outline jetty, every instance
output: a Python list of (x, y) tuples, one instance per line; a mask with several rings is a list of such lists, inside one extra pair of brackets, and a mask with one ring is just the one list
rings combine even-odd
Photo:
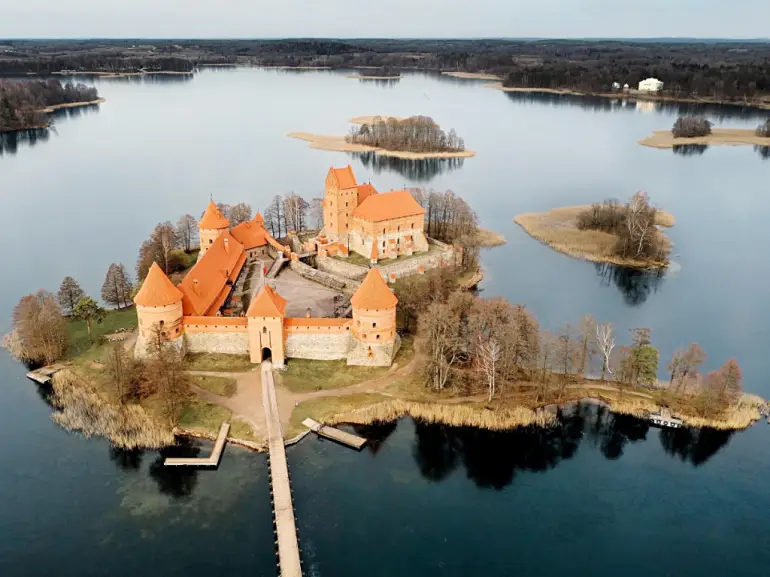
[(324, 425), (310, 418), (307, 418), (301, 423), (306, 427), (318, 435), (329, 439), (339, 443), (353, 448), (359, 450), (366, 444), (367, 440), (357, 435), (340, 430), (336, 428)]
[(164, 466), (183, 466), (206, 467), (218, 467), (230, 427), (230, 423), (223, 423), (221, 427), (212, 452), (209, 457), (199, 458), (166, 458), (164, 462)]
[(278, 409), (271, 363), (263, 360), (262, 367), (262, 394), (268, 434), (269, 464), (275, 528), (277, 538), (279, 573), (280, 577), (301, 577), (302, 573), (299, 551), (299, 546), (294, 515), (287, 459)]
[(31, 371), (26, 373), (26, 377), (40, 384), (47, 385), (51, 383), (51, 380), (54, 374), (65, 368), (63, 365), (58, 364), (54, 364)]

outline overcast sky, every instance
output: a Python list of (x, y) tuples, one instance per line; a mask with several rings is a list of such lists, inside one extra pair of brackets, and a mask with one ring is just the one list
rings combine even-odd
[(491, 37), (666, 37), (770, 37), (770, 0), (385, 0), (381, 1), (363, 0), (0, 0), (0, 38), (49, 37), (169, 37), (178, 38), (227, 37)]

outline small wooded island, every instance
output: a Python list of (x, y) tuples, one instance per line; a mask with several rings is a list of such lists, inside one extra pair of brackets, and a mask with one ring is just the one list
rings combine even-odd
[(739, 145), (770, 146), (770, 119), (755, 129), (719, 129), (712, 128), (713, 124), (704, 117), (690, 116), (686, 116), (678, 118), (671, 130), (664, 130), (656, 131), (650, 136), (639, 141), (641, 145), (657, 148), (676, 148), (681, 146), (696, 145), (704, 146), (713, 145)]
[(57, 109), (92, 105), (104, 102), (99, 97), (97, 89), (83, 84), (63, 83), (56, 79), (47, 80), (0, 80), (0, 133), (47, 128), (52, 123), (48, 114)]
[(386, 66), (380, 67), (361, 67), (357, 68), (357, 72), (346, 76), (352, 78), (366, 80), (396, 80), (401, 78), (401, 71), (397, 68)]
[(442, 130), (438, 124), (429, 117), (417, 116), (402, 118), (383, 116), (361, 116), (349, 121), (360, 126), (353, 126), (347, 136), (329, 136), (300, 132), (291, 132), (288, 136), (308, 141), (311, 147), (325, 150), (355, 152), (374, 152), (379, 155), (415, 160), (433, 158), (459, 158), (475, 156), (475, 152), (466, 149), (464, 141), (453, 129), (448, 132)]
[(638, 191), (625, 205), (621, 205), (615, 200), (606, 200), (600, 204), (557, 208), (544, 213), (526, 213), (518, 216), (513, 220), (533, 237), (558, 251), (575, 258), (636, 268), (649, 268), (666, 267), (672, 243), (659, 227), (672, 227), (676, 222), (671, 214), (651, 206), (646, 193)]

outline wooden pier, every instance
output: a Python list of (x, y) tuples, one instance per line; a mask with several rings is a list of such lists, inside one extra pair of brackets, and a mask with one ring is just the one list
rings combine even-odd
[(302, 424), (318, 435), (353, 448), (359, 450), (366, 444), (367, 440), (354, 434), (350, 433), (328, 426), (322, 424), (310, 418), (306, 418)]
[(64, 368), (64, 365), (54, 364), (31, 371), (26, 373), (26, 377), (40, 384), (47, 385), (51, 383), (53, 375)]
[(276, 396), (271, 363), (266, 361), (262, 365), (262, 393), (268, 433), (269, 458), (275, 527), (277, 537), (279, 572), (280, 577), (302, 577), (299, 551), (299, 546), (294, 516), (290, 482), (286, 455)]
[(230, 423), (223, 423), (221, 427), (213, 449), (209, 457), (201, 458), (165, 458), (164, 466), (183, 466), (206, 467), (218, 467), (230, 427)]

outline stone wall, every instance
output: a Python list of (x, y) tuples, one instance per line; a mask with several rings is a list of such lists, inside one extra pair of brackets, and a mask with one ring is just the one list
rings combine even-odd
[(458, 257), (456, 253), (451, 246), (431, 240), (433, 251), (420, 255), (410, 257), (401, 261), (379, 267), (380, 271), (387, 282), (392, 272), (398, 278), (420, 273), (420, 266), (425, 271), (446, 266), (454, 266)]
[(366, 267), (343, 261), (330, 257), (316, 255), (315, 262), (318, 270), (341, 276), (355, 280), (360, 281), (365, 277), (369, 269)]
[(298, 358), (318, 360), (330, 360), (346, 358), (350, 347), (351, 339), (349, 331), (343, 332), (323, 333), (292, 332), (287, 335), (285, 354), (287, 358)]
[(307, 279), (318, 283), (329, 288), (351, 295), (360, 287), (360, 283), (351, 279), (341, 276), (318, 270), (298, 260), (291, 260), (289, 264), (291, 269), (301, 276)]
[(347, 365), (370, 366), (391, 366), (401, 343), (400, 338), (397, 334), (394, 342), (379, 344), (367, 344), (351, 339), (352, 347), (347, 356)]
[(247, 331), (243, 330), (238, 332), (198, 332), (186, 331), (184, 337), (187, 352), (198, 353), (243, 354), (249, 354), (249, 337)]

